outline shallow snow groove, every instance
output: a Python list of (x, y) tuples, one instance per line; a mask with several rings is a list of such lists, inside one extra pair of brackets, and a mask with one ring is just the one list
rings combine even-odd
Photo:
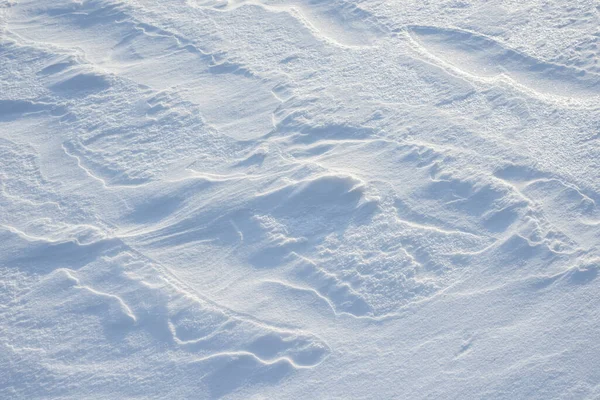
[(600, 396), (598, 290), (600, 223), (600, 181), (598, 177), (600, 88), (596, 7), (585, 2), (425, 1), (384, 2), (371, 0), (55, 0), (0, 1), (0, 398), (357, 398), (595, 398)]

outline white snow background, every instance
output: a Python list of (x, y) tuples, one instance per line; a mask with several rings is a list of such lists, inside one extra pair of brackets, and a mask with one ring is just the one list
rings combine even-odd
[(0, 0), (0, 399), (599, 399), (600, 385), (600, 2), (593, 0)]

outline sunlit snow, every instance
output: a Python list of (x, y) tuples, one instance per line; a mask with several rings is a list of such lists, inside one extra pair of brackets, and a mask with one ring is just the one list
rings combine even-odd
[(597, 1), (495, 0), (0, 0), (0, 399), (600, 399), (600, 68), (600, 6)]

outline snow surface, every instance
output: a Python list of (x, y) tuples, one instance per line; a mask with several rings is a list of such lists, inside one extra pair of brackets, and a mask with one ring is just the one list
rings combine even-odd
[(402, 0), (0, 0), (0, 399), (240, 398), (423, 399), (600, 399), (600, 33), (600, 5), (595, 0)]

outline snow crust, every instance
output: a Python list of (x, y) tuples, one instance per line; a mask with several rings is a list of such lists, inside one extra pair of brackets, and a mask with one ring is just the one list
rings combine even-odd
[(600, 208), (600, 7), (595, 1), (339, 0), (0, 0), (0, 399), (116, 399), (121, 398), (230, 399), (502, 399), (600, 399)]

